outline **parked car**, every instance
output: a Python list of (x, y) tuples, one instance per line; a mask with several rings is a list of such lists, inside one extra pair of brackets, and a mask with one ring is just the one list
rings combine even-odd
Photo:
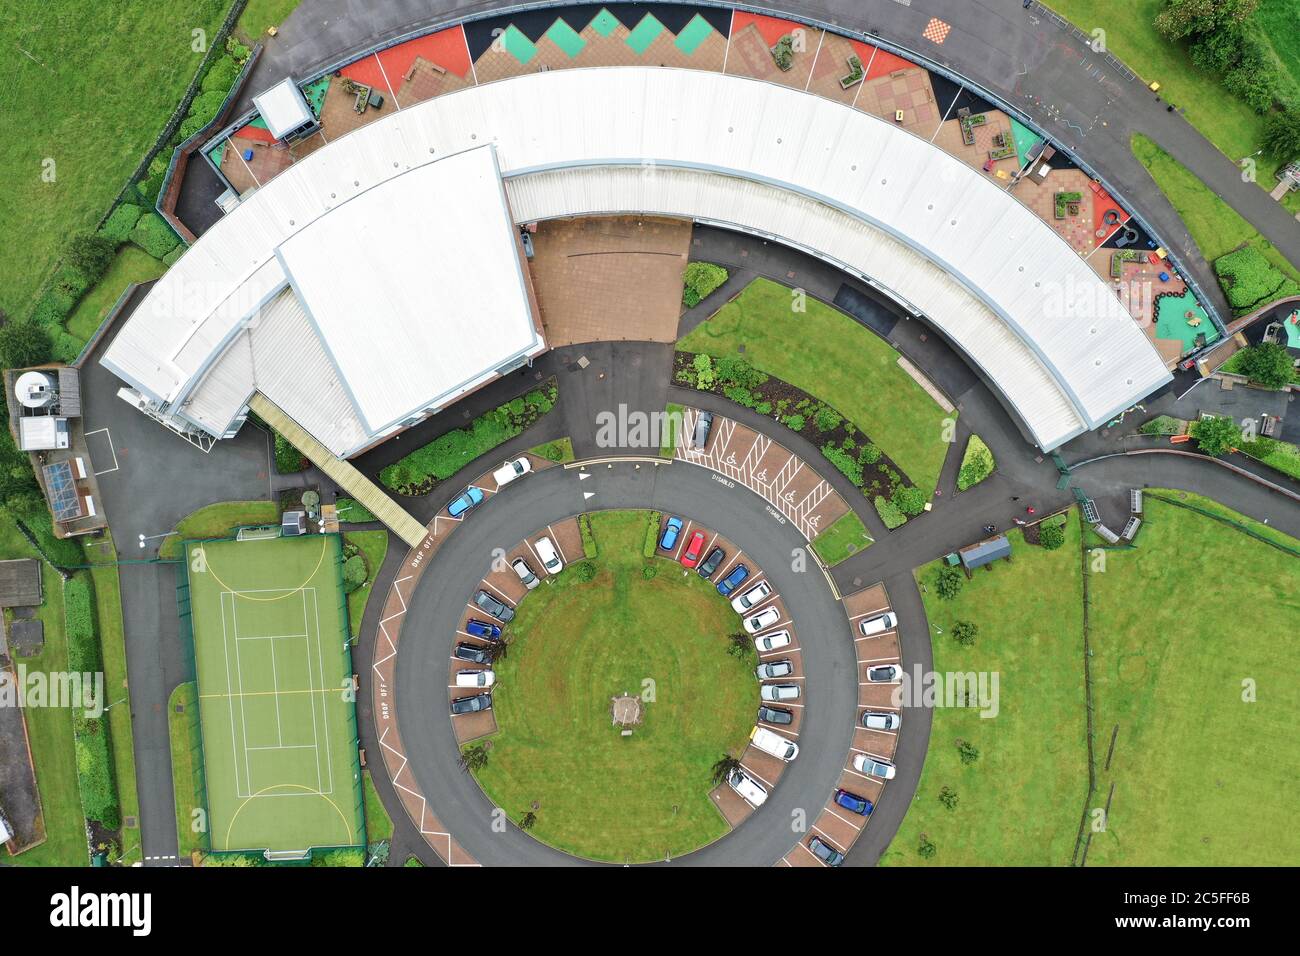
[(687, 568), (694, 568), (699, 561), (706, 537), (703, 532), (695, 531), (689, 540), (679, 559), (681, 564)]
[(470, 643), (460, 642), (455, 645), (453, 656), (457, 659), (478, 664), (491, 664), (490, 656), (487, 649)]
[(705, 451), (710, 435), (714, 415), (707, 411), (701, 411), (699, 415), (692, 435), (691, 444), (692, 449)]
[(859, 629), (864, 636), (874, 636), (896, 627), (896, 619), (893, 613), (888, 612), (863, 620), (859, 625)]
[(512, 481), (529, 473), (532, 469), (529, 459), (525, 457), (521, 457), (512, 461), (508, 461), (493, 472), (493, 477), (499, 488), (504, 486)]
[(759, 680), (775, 679), (790, 676), (794, 670), (792, 662), (788, 659), (782, 659), (777, 661), (760, 663), (756, 669), (756, 674)]
[(901, 726), (901, 714), (893, 712), (868, 712), (863, 713), (861, 723), (864, 728), (875, 730), (890, 731), (897, 731)]
[(556, 575), (563, 569), (564, 565), (554, 545), (548, 537), (541, 537), (535, 544), (534, 549), (542, 563), (545, 570), (549, 575)]
[(896, 766), (887, 761), (880, 760), (865, 754), (856, 754), (853, 759), (853, 766), (855, 770), (862, 774), (884, 780), (889, 780), (894, 778), (896, 771)]
[(451, 714), (460, 715), (474, 713), (491, 709), (492, 705), (491, 695), (485, 693), (469, 697), (456, 699), (451, 702)]
[(732, 600), (732, 606), (736, 613), (741, 614), (763, 601), (772, 594), (772, 588), (769, 581), (763, 580)]
[(777, 607), (769, 606), (756, 614), (744, 620), (743, 624), (748, 633), (753, 634), (766, 628), (778, 622), (781, 617), (780, 611)]
[(717, 570), (725, 559), (726, 553), (721, 547), (715, 547), (709, 553), (705, 560), (698, 565), (697, 571), (702, 577), (707, 578), (711, 577)]
[(807, 842), (808, 847), (816, 857), (828, 866), (837, 867), (841, 865), (845, 858), (844, 854), (814, 834)]
[(481, 670), (475, 669), (467, 669), (457, 672), (455, 683), (456, 687), (492, 687), (495, 681), (494, 671), (490, 669)]
[(899, 680), (902, 674), (900, 665), (895, 664), (871, 665), (867, 671), (867, 678), (869, 682), (888, 683)]
[(479, 589), (474, 595), (474, 604), (487, 613), (504, 623), (509, 623), (515, 616), (514, 610), (485, 590)]
[(467, 633), (473, 636), (492, 641), (499, 640), (501, 633), (501, 629), (498, 625), (472, 618), (467, 623), (465, 629)]
[(661, 537), (659, 547), (663, 550), (671, 551), (675, 546), (679, 535), (683, 527), (683, 521), (678, 517), (670, 515)]
[(798, 744), (786, 737), (757, 725), (750, 733), (750, 742), (758, 749), (785, 762), (790, 762), (798, 756), (799, 750)]
[(540, 585), (540, 581), (523, 558), (516, 558), (511, 563), (511, 567), (519, 578), (524, 584), (529, 591)]
[(460, 517), (481, 503), (484, 499), (483, 490), (470, 486), (452, 501), (447, 508), (448, 514), (454, 518)]
[(749, 570), (744, 564), (737, 564), (716, 586), (717, 590), (722, 596), (726, 597), (749, 576)]
[(758, 712), (758, 721), (780, 725), (789, 725), (793, 723), (793, 713), (789, 710), (781, 708), (771, 707), (765, 705), (761, 705)]
[(767, 798), (767, 791), (742, 770), (738, 769), (732, 771), (726, 780), (732, 789), (751, 805), (756, 808), (761, 806)]
[(873, 803), (865, 798), (841, 788), (836, 790), (834, 798), (836, 804), (858, 815), (866, 816), (870, 814), (874, 808)]
[(789, 683), (783, 684), (762, 684), (760, 691), (760, 696), (762, 701), (776, 702), (799, 699), (801, 690), (797, 684)]
[(757, 651), (761, 654), (784, 648), (791, 643), (791, 637), (788, 630), (780, 630), (759, 636), (754, 639)]

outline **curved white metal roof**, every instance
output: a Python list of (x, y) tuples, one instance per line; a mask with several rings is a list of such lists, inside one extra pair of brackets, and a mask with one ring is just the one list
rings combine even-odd
[[(249, 310), (275, 288), (275, 250), (296, 233), (359, 193), (389, 179), (404, 183), (405, 200), (436, 215), (441, 196), (428, 194), (407, 172), (477, 146), (492, 143), (519, 220), (614, 211), (662, 212), (731, 224), (802, 247), (871, 277), (920, 311), (973, 359), (1019, 413), (1040, 446), (1049, 449), (1106, 419), (1170, 379), (1154, 348), (1107, 286), (1051, 228), (988, 177), (899, 127), (839, 103), (757, 80), (697, 71), (633, 66), (534, 73), (451, 93), (392, 114), (319, 149), (269, 182), (205, 234), (150, 293), (168, 306), (151, 310), (147, 299), (111, 346), (105, 363), (162, 401), (183, 392), (230, 340)], [(192, 287), (201, 291), (191, 299), (176, 294)]]

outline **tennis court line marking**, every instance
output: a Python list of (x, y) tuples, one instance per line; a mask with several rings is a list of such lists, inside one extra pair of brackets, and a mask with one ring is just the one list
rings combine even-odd
[[(226, 663), (227, 691), (233, 691), (233, 685), (230, 672), (229, 645), (227, 637), (225, 592), (220, 592), (219, 599), (221, 610), (223, 629), (223, 651)], [(234, 707), (229, 707), (232, 755), (232, 767), (235, 778), (235, 788), (237, 797), (241, 792), (238, 779), (238, 752), (236, 742), (236, 733), (234, 717)]]
[[(316, 624), (316, 645), (319, 669), (318, 674), (323, 680), (324, 676), (322, 642), (320, 631), (318, 597), (314, 588), (312, 594), (312, 600)], [(333, 773), (331, 748), (326, 747), (325, 752), (330, 788), (329, 792), (333, 793)], [(328, 708), (324, 707), (322, 700), (322, 717), (325, 728), (326, 740), (329, 740), (329, 727)], [(315, 703), (313, 699), (313, 726), (315, 726)], [(308, 682), (311, 683), (310, 672), (310, 661), (309, 659)], [(305, 602), (304, 600), (304, 621), (306, 624)], [(319, 776), (319, 750), (318, 752), (318, 778)], [(319, 736), (316, 741), (319, 745)]]

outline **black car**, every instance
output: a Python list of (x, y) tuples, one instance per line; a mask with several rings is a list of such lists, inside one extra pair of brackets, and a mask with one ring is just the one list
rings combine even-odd
[(504, 623), (509, 623), (515, 616), (514, 610), (485, 590), (480, 589), (475, 593), (474, 602), (476, 606)]
[(700, 450), (706, 449), (710, 434), (713, 420), (713, 413), (706, 411), (701, 411), (696, 423), (691, 442), (691, 447)]
[(457, 659), (477, 664), (491, 664), (491, 659), (487, 649), (477, 645), (463, 642), (456, 644), (453, 656)]
[(817, 858), (827, 865), (833, 867), (840, 866), (844, 861), (846, 855), (815, 835), (809, 839), (807, 846)]
[(760, 706), (758, 713), (758, 721), (779, 725), (788, 725), (793, 723), (793, 714), (790, 710), (779, 708), (764, 706)]
[(721, 547), (715, 547), (699, 565), (697, 569), (698, 573), (703, 577), (708, 578), (712, 576), (721, 565), (726, 557), (726, 553)]
[(456, 699), (451, 702), (451, 714), (457, 715), (474, 713), (491, 709), (492, 705), (491, 696), (487, 693)]

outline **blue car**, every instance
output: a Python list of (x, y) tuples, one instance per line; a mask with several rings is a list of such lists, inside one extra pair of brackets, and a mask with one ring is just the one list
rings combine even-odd
[(449, 515), (454, 518), (462, 516), (484, 500), (484, 493), (478, 488), (470, 486), (449, 504), (447, 510)]
[(730, 595), (749, 575), (749, 570), (744, 564), (738, 564), (725, 578), (716, 585), (718, 593), (725, 597)]
[(659, 546), (661, 549), (670, 551), (674, 548), (680, 533), (683, 528), (683, 523), (681, 519), (675, 516), (670, 516), (662, 535)]
[(471, 618), (467, 623), (465, 629), (467, 633), (473, 636), (492, 641), (499, 640), (501, 635), (501, 628), (497, 625)]
[(835, 803), (841, 807), (859, 815), (866, 816), (873, 811), (873, 803), (867, 799), (843, 789), (837, 789), (835, 793)]

